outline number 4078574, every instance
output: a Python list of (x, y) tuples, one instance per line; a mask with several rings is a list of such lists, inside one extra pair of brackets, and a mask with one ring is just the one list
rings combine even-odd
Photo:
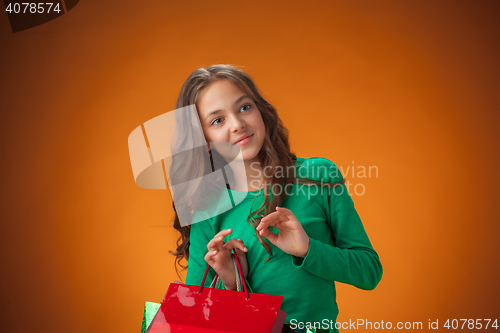
[[(451, 319), (453, 320), (448, 319), (443, 326), (448, 329), (487, 329), (489, 325), (489, 327), (493, 328), (498, 329), (497, 319), (491, 320), (493, 319)], [(459, 325), (461, 321), (462, 325)]]
[(10, 13), (10, 14), (15, 13), (15, 14), (22, 13), (29, 13), (34, 14), (38, 13), (38, 14), (54, 12), (60, 13), (61, 11), (59, 3), (9, 3), (6, 8), (6, 11)]

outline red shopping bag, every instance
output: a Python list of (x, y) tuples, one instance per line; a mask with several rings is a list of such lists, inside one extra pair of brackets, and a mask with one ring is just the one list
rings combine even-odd
[[(170, 284), (164, 299), (154, 319), (146, 332), (151, 333), (189, 332), (194, 333), (214, 333), (218, 332), (249, 333), (280, 333), (287, 314), (280, 309), (284, 296), (249, 293), (243, 279), (244, 292), (219, 289), (203, 288), (209, 268), (208, 266), (200, 287), (174, 283)], [(235, 255), (239, 275), (243, 276), (237, 257)]]

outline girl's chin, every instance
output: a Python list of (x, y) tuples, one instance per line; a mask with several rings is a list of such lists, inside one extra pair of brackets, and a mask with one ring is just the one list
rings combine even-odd
[(241, 154), (238, 154), (238, 155), (237, 159), (241, 160), (242, 158), (245, 163), (255, 162), (259, 161), (259, 154), (258, 150), (256, 153), (255, 149), (251, 149), (254, 147), (247, 147), (250, 149), (244, 149), (246, 148), (241, 149)]
[(239, 154), (238, 157), (239, 159), (243, 159), (245, 161), (252, 160), (256, 158), (257, 156), (258, 155), (251, 154), (247, 154), (247, 152), (242, 152), (242, 154)]
[(252, 163), (257, 162), (259, 161), (258, 156), (258, 154), (254, 154), (256, 155), (248, 156), (243, 156), (243, 159), (245, 163)]

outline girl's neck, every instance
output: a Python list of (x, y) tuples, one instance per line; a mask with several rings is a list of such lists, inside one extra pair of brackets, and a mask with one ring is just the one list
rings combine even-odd
[(242, 168), (238, 168), (238, 170), (233, 169), (232, 168), (235, 180), (235, 183), (232, 189), (238, 191), (251, 191), (258, 190), (263, 187), (264, 183), (264, 179), (263, 170), (260, 163), (254, 160), (250, 160), (248, 161), (244, 161), (244, 174)]

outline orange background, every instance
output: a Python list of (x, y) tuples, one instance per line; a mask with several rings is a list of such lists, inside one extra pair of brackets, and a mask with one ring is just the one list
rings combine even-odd
[(498, 189), (500, 54), (500, 7), (498, 1), (295, 1), (106, 1), (86, 0), (61, 18), (13, 35), (6, 14), (0, 14), (0, 77), (2, 207), (1, 254), (2, 332), (140, 332), (144, 301), (161, 301), (168, 286), (176, 277), (171, 254), (177, 237), (172, 228), (171, 198), (167, 191), (142, 189), (135, 185), (128, 155), (127, 136), (140, 124), (173, 108), (182, 83), (195, 68), (218, 63), (241, 65), (252, 76), (288, 126), (293, 151), (300, 157), (323, 156), (342, 166), (378, 166), (379, 176), (365, 179), (344, 175), (354, 184), (363, 183), (366, 194), (352, 198), (385, 269), (382, 282), (370, 293), (338, 283), (339, 321), (366, 319), (373, 321), (422, 321), (426, 327), (428, 319), (498, 318), (500, 257), (495, 244), (499, 236)]

